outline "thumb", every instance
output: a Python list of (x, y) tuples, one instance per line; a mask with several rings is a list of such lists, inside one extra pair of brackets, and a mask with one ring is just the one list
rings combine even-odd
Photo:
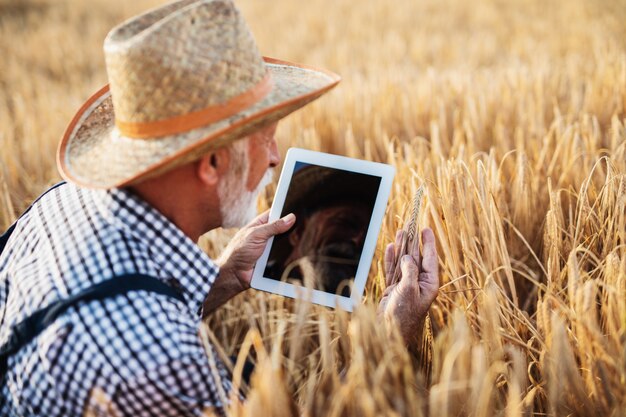
[(278, 234), (284, 233), (290, 229), (294, 225), (295, 221), (295, 216), (292, 212), (282, 218), (277, 220), (270, 223), (264, 224), (257, 227), (258, 233), (262, 239), (267, 239)]
[(409, 284), (413, 282), (417, 282), (419, 277), (419, 269), (416, 263), (413, 258), (409, 255), (404, 255), (401, 259), (401, 264), (402, 280), (405, 284)]

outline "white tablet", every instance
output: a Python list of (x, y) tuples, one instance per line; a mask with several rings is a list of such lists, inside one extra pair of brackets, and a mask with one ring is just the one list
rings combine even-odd
[(339, 307), (349, 311), (360, 302), (366, 283), (395, 173), (395, 168), (389, 165), (301, 149), (290, 148), (286, 157), (269, 217), (270, 222), (291, 213), (296, 214), (296, 223), (288, 232), (270, 239), (254, 270), (251, 285), (254, 288), (289, 297), (305, 299), (317, 304), (333, 307)]

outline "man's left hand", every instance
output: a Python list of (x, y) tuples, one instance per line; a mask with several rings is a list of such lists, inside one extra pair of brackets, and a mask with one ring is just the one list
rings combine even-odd
[(385, 270), (386, 288), (378, 308), (378, 314), (388, 322), (398, 326), (401, 334), (408, 346), (414, 348), (421, 338), (425, 319), (431, 304), (437, 296), (439, 287), (438, 262), (434, 233), (429, 227), (422, 231), (423, 256), (420, 256), (419, 247), (413, 254), (405, 255), (401, 258), (401, 279), (397, 282), (393, 282), (394, 271), (397, 261), (395, 257), (395, 246), (399, 245), (403, 237), (403, 231), (399, 231), (396, 237), (396, 244), (389, 244), (385, 253)]

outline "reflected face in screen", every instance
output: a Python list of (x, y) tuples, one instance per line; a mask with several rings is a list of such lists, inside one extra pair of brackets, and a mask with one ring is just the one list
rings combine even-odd
[(286, 280), (293, 283), (303, 284), (322, 291), (339, 294), (346, 297), (350, 296), (350, 286), (356, 274), (366, 238), (370, 220), (380, 184), (380, 177), (297, 162), (288, 190), (281, 216), (293, 212), (296, 216), (296, 225), (286, 234), (275, 236), (263, 276), (277, 280)]

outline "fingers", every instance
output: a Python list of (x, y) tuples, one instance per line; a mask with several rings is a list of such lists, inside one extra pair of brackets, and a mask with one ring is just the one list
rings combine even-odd
[(265, 224), (268, 222), (269, 216), (269, 210), (267, 210), (260, 214), (248, 224), (248, 227), (253, 227)]
[(420, 287), (425, 297), (431, 302), (437, 297), (439, 286), (438, 259), (437, 256), (435, 238), (431, 229), (428, 228), (423, 230), (422, 234), (423, 250), (423, 255), (421, 267), (421, 272), (419, 276)]
[(437, 298), (439, 289), (439, 278), (437, 274), (431, 273), (425, 273), (421, 272), (419, 276), (419, 284), (420, 292), (425, 300), (429, 305)]
[(256, 227), (256, 232), (258, 236), (265, 240), (269, 239), (271, 237), (279, 234), (284, 233), (290, 229), (294, 225), (295, 221), (295, 216), (292, 212), (282, 218), (277, 220), (270, 223), (262, 224)]
[(419, 266), (421, 264), (420, 241), (419, 236), (415, 236), (413, 240), (414, 241), (409, 242), (409, 246), (407, 249), (408, 254), (412, 256), (416, 264)]
[(405, 231), (401, 229), (397, 231), (395, 241), (395, 260), (397, 261), (402, 254), (400, 253), (402, 249), (402, 243)]
[(422, 272), (429, 273), (433, 273), (438, 276), (438, 260), (437, 256), (435, 239), (433, 231), (429, 228), (425, 228), (422, 232), (423, 255), (421, 263), (421, 268)]
[(393, 282), (393, 277), (395, 265), (395, 256), (394, 252), (395, 248), (393, 243), (389, 243), (385, 251), (384, 258), (385, 274), (385, 278), (386, 286), (389, 287)]
[(401, 259), (401, 266), (402, 278), (401, 282), (405, 285), (411, 284), (413, 280), (413, 282), (417, 282), (419, 275), (419, 269), (413, 258), (409, 255), (404, 255)]

